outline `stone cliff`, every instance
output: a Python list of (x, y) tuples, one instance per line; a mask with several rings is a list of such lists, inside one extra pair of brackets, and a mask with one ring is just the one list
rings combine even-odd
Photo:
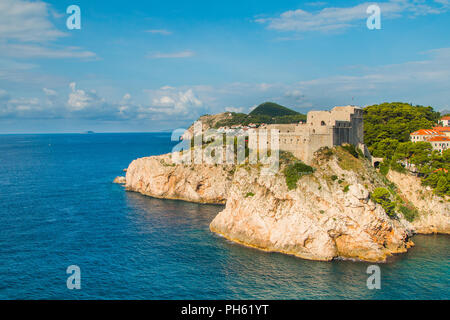
[(424, 234), (437, 233), (450, 234), (450, 203), (448, 197), (445, 199), (434, 194), (430, 188), (422, 186), (419, 178), (412, 175), (399, 173), (391, 170), (387, 176), (389, 180), (396, 184), (402, 196), (410, 201), (417, 209), (419, 213), (419, 216), (411, 222), (410, 227), (414, 232)]
[(282, 173), (272, 176), (260, 176), (256, 168), (241, 168), (236, 171), (225, 210), (219, 213), (210, 225), (211, 230), (220, 234), (232, 241), (265, 250), (292, 254), (302, 258), (317, 260), (331, 260), (335, 258), (351, 258), (369, 261), (385, 261), (386, 257), (394, 253), (405, 252), (412, 243), (408, 239), (408, 230), (397, 221), (390, 219), (381, 207), (369, 200), (369, 193), (376, 185), (380, 185), (375, 172), (369, 172), (370, 168), (359, 161), (353, 161), (350, 156), (340, 151), (338, 155), (329, 159), (322, 159), (315, 162), (316, 171), (299, 179), (295, 189), (289, 191)]
[(134, 160), (129, 166), (126, 173), (126, 185), (127, 190), (134, 191), (157, 198), (174, 199), (203, 203), (224, 204), (228, 196), (234, 171), (233, 166), (197, 165), (186, 166), (173, 164), (169, 153), (165, 155), (147, 157)]
[(261, 175), (258, 165), (176, 165), (171, 162), (170, 154), (137, 159), (131, 163), (126, 172), (126, 186), (128, 190), (159, 198), (174, 199), (204, 203), (226, 204), (225, 209), (219, 213), (211, 223), (211, 230), (235, 242), (264, 250), (292, 254), (305, 259), (330, 260), (337, 258), (346, 258), (370, 261), (385, 261), (388, 256), (406, 251), (413, 244), (408, 238), (415, 232), (425, 233), (432, 232), (449, 233), (448, 203), (437, 197), (432, 204), (416, 195), (424, 188), (392, 173), (388, 177), (398, 184), (399, 191), (409, 198), (421, 211), (420, 218), (410, 223), (401, 217), (397, 219), (389, 217), (381, 206), (370, 200), (370, 193), (377, 187), (385, 187), (388, 182), (365, 160), (355, 158), (339, 146), (326, 152), (319, 152), (312, 164), (316, 171), (298, 179), (296, 187), (289, 191), (283, 171), (287, 164), (282, 161), (280, 171), (274, 175)]

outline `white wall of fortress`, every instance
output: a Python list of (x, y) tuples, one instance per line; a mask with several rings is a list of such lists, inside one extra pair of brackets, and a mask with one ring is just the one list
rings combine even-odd
[(307, 115), (307, 122), (303, 124), (275, 124), (266, 126), (268, 130), (275, 129), (279, 130), (279, 146), (280, 150), (292, 152), (295, 156), (306, 163), (310, 163), (315, 152), (322, 147), (331, 147), (347, 143), (357, 146), (364, 143), (363, 126), (363, 109), (353, 106), (344, 106), (342, 107), (335, 107), (330, 111), (310, 111)]

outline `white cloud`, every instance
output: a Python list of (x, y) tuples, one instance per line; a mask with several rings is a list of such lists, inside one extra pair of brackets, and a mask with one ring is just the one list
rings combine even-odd
[(10, 0), (0, 0), (0, 56), (4, 57), (23, 58), (79, 58), (83, 59), (96, 57), (95, 53), (72, 46), (59, 46), (51, 43), (54, 41), (70, 34), (61, 31), (57, 29), (52, 20), (59, 15), (50, 5), (42, 1)]
[[(351, 7), (331, 7), (325, 8), (319, 11), (310, 12), (300, 9), (283, 12), (279, 17), (259, 18), (254, 21), (259, 23), (266, 24), (269, 29), (280, 31), (306, 32), (311, 31), (327, 32), (334, 31), (341, 31), (361, 23), (362, 20), (366, 20), (368, 16), (366, 12), (369, 5), (374, 3), (367, 2)], [(449, 8), (446, 0), (438, 0), (433, 4), (424, 4), (423, 1), (409, 0), (389, 0), (391, 1), (377, 3), (380, 7), (383, 18), (396, 18), (400, 17), (404, 14), (408, 14), (411, 16), (415, 16), (433, 14), (438, 14), (446, 12)]]
[(171, 31), (164, 29), (152, 29), (150, 30), (146, 30), (145, 32), (154, 34), (165, 35), (171, 35), (172, 33)]
[(58, 93), (54, 90), (46, 88), (43, 88), (43, 92), (48, 96), (56, 96), (57, 94)]
[(79, 47), (67, 46), (64, 47), (60, 46), (46, 46), (31, 44), (4, 44), (0, 44), (0, 55), (7, 56), (17, 58), (54, 58), (52, 59), (61, 58), (85, 58), (83, 59), (92, 58), (96, 58), (96, 54), (92, 52), (88, 51), (82, 51)]
[(68, 105), (71, 110), (76, 111), (82, 110), (88, 107), (92, 107), (103, 103), (104, 99), (100, 98), (94, 90), (88, 92), (76, 88), (76, 84), (77, 83), (73, 82), (69, 84), (72, 92), (69, 94), (69, 98), (67, 102)]
[(243, 107), (227, 107), (226, 106), (225, 111), (231, 112), (242, 113), (245, 111)]
[(33, 2), (20, 0), (2, 0), (0, 3), (0, 38), (5, 39), (21, 41), (47, 41), (54, 40), (65, 35), (64, 33), (56, 29), (49, 19), (49, 5), (44, 2), (38, 1)]
[(197, 114), (198, 109), (203, 108), (203, 102), (197, 98), (192, 89), (189, 89), (185, 91), (168, 90), (166, 89), (161, 92), (157, 92), (152, 94), (153, 96), (151, 106), (147, 109), (152, 112), (163, 113), (169, 115), (174, 115), (185, 116), (191, 114)]
[(157, 53), (150, 54), (146, 57), (155, 59), (168, 58), (188, 58), (194, 56), (195, 54), (194, 52), (189, 50), (187, 50), (183, 51), (170, 53), (161, 53), (159, 52)]
[(291, 98), (296, 101), (300, 101), (304, 99), (305, 95), (302, 91), (297, 89), (292, 89), (294, 90), (290, 90), (284, 93), (287, 98)]

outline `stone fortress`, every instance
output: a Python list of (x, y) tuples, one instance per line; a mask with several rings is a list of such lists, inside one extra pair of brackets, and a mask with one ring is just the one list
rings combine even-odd
[(294, 124), (275, 124), (267, 125), (263, 128), (268, 130), (275, 129), (279, 131), (279, 150), (288, 151), (298, 158), (306, 163), (310, 163), (315, 152), (322, 147), (330, 147), (341, 145), (347, 143), (352, 144), (358, 147), (366, 153), (366, 149), (364, 145), (363, 116), (363, 110), (355, 106), (338, 106), (329, 111), (310, 111), (307, 115), (307, 122)]

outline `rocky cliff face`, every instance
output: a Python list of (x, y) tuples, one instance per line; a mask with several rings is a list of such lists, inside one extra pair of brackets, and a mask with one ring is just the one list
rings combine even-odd
[(257, 166), (187, 165), (174, 165), (169, 155), (155, 156), (134, 160), (126, 171), (126, 189), (159, 198), (176, 199), (204, 203), (226, 204), (225, 209), (217, 215), (210, 225), (211, 230), (233, 241), (264, 250), (292, 254), (306, 259), (329, 260), (336, 258), (348, 258), (369, 261), (385, 261), (390, 254), (405, 252), (413, 243), (408, 239), (412, 232), (449, 232), (448, 203), (434, 197), (422, 199), (420, 193), (424, 189), (419, 182), (391, 173), (388, 177), (398, 185), (401, 192), (424, 213), (413, 223), (389, 218), (381, 206), (372, 202), (369, 195), (376, 187), (385, 187), (385, 180), (365, 161), (355, 158), (341, 148), (334, 150), (332, 156), (317, 155), (313, 163), (316, 172), (300, 177), (294, 190), (289, 190), (282, 169), (274, 176), (260, 174), (261, 168)]
[[(231, 240), (250, 246), (265, 250), (292, 254), (302, 258), (317, 260), (330, 260), (336, 258), (352, 258), (370, 261), (385, 261), (386, 257), (394, 253), (405, 252), (412, 243), (408, 239), (408, 233), (405, 227), (396, 221), (389, 218), (381, 207), (369, 200), (369, 187), (364, 185), (363, 178), (371, 179), (369, 174), (363, 171), (368, 168), (359, 167), (359, 171), (342, 169), (336, 159), (317, 163), (317, 169), (313, 174), (300, 178), (295, 190), (288, 190), (283, 173), (273, 176), (261, 176), (255, 168), (247, 169), (239, 168), (235, 175), (225, 210), (219, 213), (210, 225), (211, 230), (218, 233)], [(333, 180), (332, 176), (339, 177)]]
[(194, 202), (204, 203), (225, 204), (230, 188), (234, 168), (230, 166), (200, 165), (176, 165), (172, 162), (170, 154), (166, 155), (147, 157), (134, 160), (129, 166), (126, 173), (126, 186), (127, 190), (134, 191), (157, 198), (176, 199)]
[(425, 234), (438, 233), (450, 234), (450, 203), (448, 197), (445, 199), (434, 194), (432, 190), (421, 185), (421, 182), (419, 178), (412, 175), (399, 173), (391, 170), (387, 175), (388, 179), (396, 184), (402, 196), (410, 201), (419, 211), (419, 216), (411, 222), (410, 227), (414, 232)]

